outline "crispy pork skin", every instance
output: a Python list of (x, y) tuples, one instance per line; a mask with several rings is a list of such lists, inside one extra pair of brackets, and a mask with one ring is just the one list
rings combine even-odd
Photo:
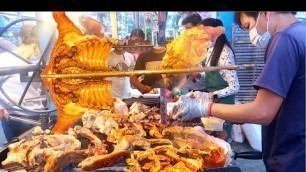
[(68, 151), (64, 151), (56, 154), (52, 154), (52, 155), (48, 157), (46, 164), (44, 167), (44, 172), (58, 172), (63, 171), (61, 170), (70, 164), (70, 163), (74, 163), (78, 164), (79, 163), (90, 155), (90, 154), (89, 150), (72, 150), (74, 151), (69, 150)]
[(105, 155), (94, 156), (86, 158), (86, 159), (79, 164), (79, 168), (80, 166), (83, 171), (90, 171), (105, 167), (111, 167), (118, 163), (124, 159), (130, 156), (130, 152), (126, 150), (121, 150), (123, 151), (118, 151)]
[(58, 153), (62, 151), (74, 150), (78, 150), (81, 148), (81, 144), (79, 140), (72, 136), (68, 135), (39, 135), (26, 140), (22, 140), (19, 142), (9, 145), (9, 151), (6, 159), (2, 163), (3, 167), (8, 168), (6, 167), (14, 166), (18, 164), (24, 167), (43, 164), (48, 157), (54, 153)]
[[(42, 73), (45, 74), (75, 74), (95, 72), (112, 71), (108, 66), (108, 59), (112, 46), (116, 44), (116, 40), (109, 38), (99, 38), (93, 35), (88, 35), (84, 36), (80, 29), (76, 27), (72, 21), (65, 15), (65, 12), (53, 12), (53, 17), (57, 24), (59, 36), (51, 54), (50, 60)], [(113, 110), (114, 100), (110, 92), (110, 86), (111, 82), (92, 79), (60, 79), (42, 78), (43, 81), (49, 89), (51, 97), (57, 108), (59, 113), (56, 124), (52, 129), (52, 133), (63, 133), (78, 120), (81, 118), (84, 113), (89, 109), (101, 110), (102, 109)]]

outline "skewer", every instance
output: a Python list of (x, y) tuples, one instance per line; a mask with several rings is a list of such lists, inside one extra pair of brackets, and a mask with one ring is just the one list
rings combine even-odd
[(87, 73), (69, 74), (43, 74), (42, 73), (41, 78), (56, 78), (83, 79), (92, 79), (110, 77), (116, 77), (131, 76), (138, 75), (159, 74), (171, 74), (188, 73), (201, 72), (205, 72), (223, 70), (229, 70), (246, 69), (250, 69), (255, 67), (255, 65), (251, 64), (246, 64), (244, 65), (240, 65), (224, 66), (204, 67), (198, 67), (182, 69), (166, 69), (146, 70), (142, 70), (124, 71), (120, 71), (100, 72)]
[(142, 47), (140, 48), (147, 47), (153, 47), (153, 45), (114, 45), (113, 48), (137, 48)]

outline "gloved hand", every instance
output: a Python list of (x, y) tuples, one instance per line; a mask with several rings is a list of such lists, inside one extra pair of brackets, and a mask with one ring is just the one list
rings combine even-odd
[(191, 120), (198, 117), (204, 117), (209, 115), (209, 106), (211, 102), (212, 101), (204, 97), (200, 98), (192, 98), (185, 95), (182, 95), (177, 102), (174, 103), (172, 112), (175, 112), (172, 114), (172, 118), (175, 119), (182, 118), (183, 121), (186, 121)]
[(212, 101), (212, 96), (211, 98), (210, 93), (203, 92), (197, 91), (191, 91), (185, 95), (188, 97), (198, 99), (204, 99)]

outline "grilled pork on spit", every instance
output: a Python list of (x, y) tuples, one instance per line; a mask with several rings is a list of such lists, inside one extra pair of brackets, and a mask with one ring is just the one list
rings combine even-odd
[(163, 67), (169, 69), (178, 69), (192, 67), (199, 65), (206, 57), (207, 49), (209, 47), (211, 40), (215, 40), (226, 31), (223, 27), (214, 27), (199, 25), (187, 30), (182, 34), (175, 39), (166, 46), (167, 50), (166, 54), (163, 58), (162, 63)]
[[(200, 66), (202, 61), (206, 58), (207, 49), (209, 48), (210, 42), (215, 40), (226, 31), (223, 27), (214, 27), (199, 25), (187, 30), (182, 34), (175, 39), (166, 46), (167, 50), (166, 54), (163, 58), (162, 63), (163, 68), (168, 69), (184, 69), (192, 67)], [(186, 83), (187, 79), (185, 74), (171, 75), (166, 75), (162, 74), (163, 78), (165, 84), (173, 86), (168, 88), (172, 89), (172, 88), (176, 87), (181, 87)]]
[[(51, 54), (50, 60), (43, 72), (43, 74), (63, 74), (86, 73), (102, 71), (112, 71), (108, 66), (108, 59), (112, 46), (116, 44), (116, 40), (109, 38), (98, 38), (97, 36), (91, 35), (84, 36), (83, 34), (63, 12), (53, 12), (53, 17), (56, 21), (59, 35)], [(110, 86), (111, 82), (92, 79), (60, 79), (42, 78), (43, 81), (49, 89), (51, 97), (59, 112), (57, 122), (51, 131), (54, 133), (63, 133), (79, 119), (80, 119), (86, 110), (91, 109), (99, 110), (104, 109), (113, 110), (114, 100), (110, 92)]]

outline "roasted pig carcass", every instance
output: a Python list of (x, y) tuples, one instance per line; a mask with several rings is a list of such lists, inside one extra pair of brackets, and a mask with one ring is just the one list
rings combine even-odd
[[(56, 21), (59, 35), (56, 43), (52, 51), (50, 61), (42, 73), (45, 74), (75, 74), (106, 71), (111, 71), (108, 67), (108, 59), (112, 46), (116, 44), (116, 41), (110, 38), (98, 38), (97, 36), (91, 35), (84, 36), (80, 29), (75, 26), (70, 19), (66, 16), (64, 12), (53, 12), (53, 16)], [(58, 110), (58, 114), (57, 122), (51, 131), (54, 133), (63, 133), (80, 118), (86, 110), (91, 109), (100, 110), (102, 109), (113, 110), (114, 100), (110, 92), (110, 82), (93, 79), (59, 79), (43, 78), (43, 81), (49, 89), (51, 97), (55, 104)]]
[(6, 159), (2, 163), (3, 167), (8, 168), (6, 167), (19, 166), (25, 167), (44, 164), (47, 158), (53, 154), (58, 154), (63, 151), (76, 150), (81, 149), (81, 144), (79, 140), (72, 136), (68, 135), (41, 135), (35, 136), (30, 138), (26, 140), (25, 139), (15, 143), (9, 145), (9, 151)]
[(216, 27), (216, 28), (200, 25), (187, 30), (181, 35), (168, 44), (167, 45), (167, 50), (166, 55), (163, 57), (162, 64), (164, 68), (172, 69), (170, 68), (178, 69), (192, 67), (199, 65), (206, 57), (207, 49), (211, 42), (212, 38), (215, 39), (224, 32), (224, 27)]
[[(166, 46), (167, 50), (166, 54), (163, 58), (162, 63), (163, 68), (168, 69), (183, 69), (193, 67), (200, 66), (202, 61), (206, 58), (207, 49), (210, 45), (211, 41), (217, 39), (219, 35), (223, 34), (225, 31), (223, 27), (214, 27), (199, 25), (187, 30), (183, 34), (179, 36), (171, 42)], [(184, 74), (170, 75), (162, 74), (164, 82), (168, 87), (171, 91), (175, 87), (183, 87), (187, 80)]]

